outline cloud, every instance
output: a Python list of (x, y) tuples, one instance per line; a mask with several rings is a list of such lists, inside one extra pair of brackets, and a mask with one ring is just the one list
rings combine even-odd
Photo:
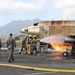
[(18, 1), (14, 0), (0, 0), (0, 17), (1, 15), (4, 16), (15, 14), (17, 15), (20, 14), (33, 14), (37, 13), (35, 14), (39, 13), (44, 10), (45, 4), (46, 4), (46, 0), (32, 0), (32, 2), (31, 3), (23, 1), (20, 1), (16, 0)]
[(23, 17), (23, 15), (28, 17), (29, 15), (29, 19), (31, 15), (31, 17), (35, 17), (45, 19), (75, 19), (75, 0), (0, 0), (0, 19), (2, 19), (6, 17), (11, 16), (12, 18), (13, 15), (17, 17), (17, 16), (22, 15)]
[(51, 9), (52, 9), (50, 5), (51, 5), (51, 0), (0, 0), (0, 22), (1, 20), (0, 25), (4, 25), (4, 24), (8, 23), (13, 20), (21, 20), (30, 19), (37, 18), (45, 20), (50, 19), (52, 17), (51, 13)]
[(62, 13), (63, 17), (63, 19), (75, 19), (75, 0), (53, 0), (54, 2), (54, 6), (59, 9)]

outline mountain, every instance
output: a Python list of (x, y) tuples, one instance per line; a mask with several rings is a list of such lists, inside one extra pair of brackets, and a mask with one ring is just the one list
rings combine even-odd
[(37, 19), (30, 20), (26, 20), (22, 21), (24, 20), (19, 20), (17, 21), (15, 20), (11, 22), (4, 26), (0, 27), (0, 37), (6, 37), (11, 33), (13, 33), (15, 36), (23, 34), (19, 31), (24, 27), (26, 27), (32, 25), (32, 24), (40, 21), (40, 19), (36, 18)]

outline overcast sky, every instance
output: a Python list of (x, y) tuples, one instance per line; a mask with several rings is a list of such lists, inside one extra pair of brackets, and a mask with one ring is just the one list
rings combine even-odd
[(0, 0), (0, 26), (7, 24), (12, 21), (15, 20), (25, 20), (29, 19), (31, 20), (35, 18), (38, 18), (42, 20), (53, 20), (51, 19), (56, 20), (75, 20), (75, 0)]

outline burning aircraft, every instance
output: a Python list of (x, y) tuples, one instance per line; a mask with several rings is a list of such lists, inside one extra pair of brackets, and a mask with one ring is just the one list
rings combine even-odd
[(61, 21), (63, 20), (55, 21), (51, 20), (53, 21), (41, 21), (37, 23), (35, 23), (32, 25), (28, 27), (24, 28), (21, 29), (22, 34), (23, 33), (30, 34), (34, 35), (35, 33), (41, 40), (40, 39), (41, 42), (50, 43), (55, 50), (60, 50), (58, 51), (62, 50), (66, 50), (68, 46), (65, 45), (65, 43), (75, 43), (75, 20), (69, 20)]

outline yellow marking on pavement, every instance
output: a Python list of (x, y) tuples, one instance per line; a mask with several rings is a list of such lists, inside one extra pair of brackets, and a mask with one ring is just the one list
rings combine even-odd
[(41, 71), (54, 72), (67, 73), (75, 73), (75, 70), (71, 70), (61, 69), (55, 69), (43, 68), (34, 67), (26, 66), (17, 65), (11, 64), (0, 64), (0, 66), (5, 66), (12, 67), (25, 69), (34, 70)]

